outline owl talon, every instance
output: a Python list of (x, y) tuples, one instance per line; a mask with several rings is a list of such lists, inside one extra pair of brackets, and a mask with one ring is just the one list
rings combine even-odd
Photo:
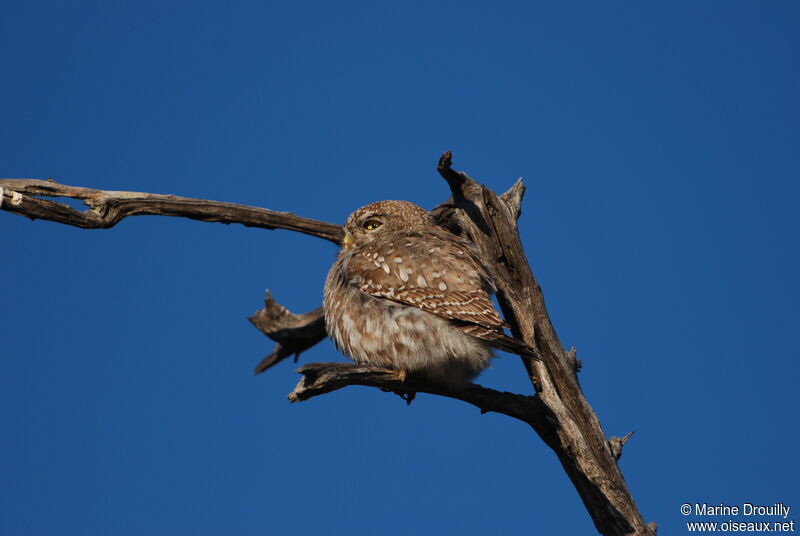
[[(404, 400), (405, 400), (407, 405), (410, 405), (413, 400), (415, 399), (416, 395), (416, 391), (408, 391), (404, 392), (400, 391), (396, 393)], [(399, 379), (402, 384), (406, 384), (409, 376), (407, 370), (398, 370), (397, 372)]]
[(416, 396), (416, 392), (403, 392), (395, 391), (395, 393), (403, 399), (406, 403), (406, 405), (410, 405), (412, 403)]

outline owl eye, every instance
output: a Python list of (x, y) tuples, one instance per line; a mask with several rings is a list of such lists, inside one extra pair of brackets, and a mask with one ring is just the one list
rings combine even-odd
[(374, 220), (369, 220), (364, 223), (363, 225), (364, 229), (368, 230), (369, 231), (374, 230), (381, 226), (382, 222), (372, 219)]

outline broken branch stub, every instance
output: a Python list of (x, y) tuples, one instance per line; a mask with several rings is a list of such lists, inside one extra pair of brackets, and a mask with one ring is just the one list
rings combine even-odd
[(260, 309), (248, 319), (256, 328), (276, 343), (274, 350), (255, 367), (254, 373), (259, 374), (290, 356), (297, 356), (327, 337), (321, 307), (303, 314), (295, 314), (276, 302), (269, 291), (266, 291), (264, 308)]

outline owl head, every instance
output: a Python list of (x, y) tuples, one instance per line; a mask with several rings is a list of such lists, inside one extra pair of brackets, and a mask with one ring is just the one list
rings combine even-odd
[(372, 241), (376, 238), (393, 232), (404, 231), (421, 226), (428, 226), (433, 225), (433, 221), (429, 213), (415, 204), (405, 201), (390, 201), (374, 202), (355, 211), (348, 217), (344, 226), (345, 234), (343, 244), (346, 249), (363, 245)]

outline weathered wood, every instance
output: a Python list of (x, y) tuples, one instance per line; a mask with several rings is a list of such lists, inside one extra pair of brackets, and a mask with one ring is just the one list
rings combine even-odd
[[(458, 220), (446, 224), (450, 228), (457, 228), (477, 245), (485, 262), (491, 267), (498, 290), (498, 301), (514, 336), (521, 339), (541, 353), (543, 361), (522, 360), (540, 399), (555, 416), (558, 425), (535, 427), (544, 441), (554, 450), (581, 497), (599, 532), (606, 535), (653, 534), (655, 529), (645, 524), (616, 463), (616, 452), (612, 452), (596, 415), (584, 397), (577, 378), (575, 353), (564, 351), (547, 312), (542, 291), (530, 268), (519, 238), (517, 219), (520, 210), (517, 200), (523, 195), (518, 183), (510, 192), (499, 197), (464, 174), (451, 169), (451, 155), (447, 151), (440, 160), (438, 170), (450, 186), (453, 195), (452, 204), (460, 210), (441, 211), (436, 216)], [(621, 450), (623, 441), (615, 444)]]
[(292, 402), (298, 402), (352, 385), (370, 386), (397, 393), (404, 397), (418, 393), (425, 393), (448, 397), (469, 403), (480, 409), (481, 413), (494, 412), (507, 415), (536, 427), (543, 421), (553, 417), (537, 397), (498, 391), (474, 384), (470, 384), (463, 390), (449, 390), (440, 385), (409, 380), (397, 371), (348, 363), (310, 363), (296, 370), (304, 376), (287, 398)]
[[(596, 416), (583, 395), (577, 375), (580, 364), (573, 349), (565, 352), (551, 323), (540, 288), (524, 254), (517, 227), (525, 186), (521, 178), (501, 197), (451, 167), (451, 155), (447, 151), (439, 161), (438, 170), (450, 186), (452, 197), (431, 211), (438, 224), (475, 242), (498, 287), (498, 301), (513, 334), (541, 353), (542, 361), (521, 360), (536, 393), (535, 397), (501, 392), (472, 384), (462, 391), (448, 391), (437, 385), (413, 383), (395, 371), (344, 363), (311, 363), (298, 369), (303, 377), (288, 398), (295, 403), (351, 385), (375, 387), (402, 395), (410, 404), (415, 393), (422, 392), (461, 400), (486, 411), (501, 413), (529, 424), (556, 454), (601, 534), (655, 536), (655, 523), (645, 525), (616, 462), (629, 435), (607, 439)], [(63, 185), (50, 181), (27, 179), (1, 179), (0, 184), (0, 209), (35, 219), (43, 219), (84, 228), (110, 228), (127, 216), (146, 214), (185, 217), (203, 221), (240, 224), (268, 229), (288, 229), (339, 243), (343, 235), (341, 226), (275, 211), (235, 204), (146, 193), (107, 191)], [(321, 308), (299, 315), (276, 303), (268, 292), (264, 308), (248, 319), (262, 332), (277, 343), (273, 352), (261, 361), (254, 371), (260, 373), (288, 357), (298, 355), (326, 337)], [(71, 197), (82, 200), (90, 209), (82, 211), (40, 197)]]
[[(0, 209), (30, 218), (46, 220), (82, 228), (95, 229), (111, 228), (128, 216), (151, 215), (182, 217), (209, 222), (236, 223), (251, 227), (270, 229), (286, 229), (325, 239), (338, 244), (343, 236), (342, 226), (298, 216), (288, 212), (277, 212), (266, 209), (238, 204), (149, 193), (101, 190), (63, 185), (51, 180), (23, 179), (0, 179)], [(38, 197), (66, 197), (82, 200), (89, 208), (83, 212), (64, 204)]]
[(273, 352), (264, 358), (254, 369), (254, 374), (260, 374), (286, 358), (293, 355), (295, 362), (301, 353), (327, 337), (324, 321), (322, 307), (317, 308), (305, 314), (295, 314), (276, 302), (268, 290), (265, 297), (265, 306), (248, 319), (257, 329), (276, 342)]

